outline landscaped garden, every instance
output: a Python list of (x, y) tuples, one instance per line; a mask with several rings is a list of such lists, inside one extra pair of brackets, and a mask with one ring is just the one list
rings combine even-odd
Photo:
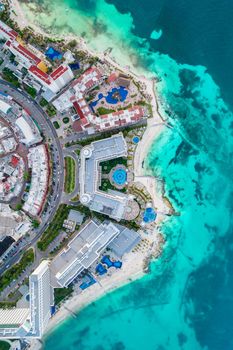
[(65, 178), (64, 191), (67, 193), (71, 193), (74, 191), (75, 187), (75, 183), (76, 175), (75, 173), (76, 169), (75, 164), (75, 160), (72, 158), (68, 156), (66, 157), (65, 158)]
[(57, 122), (59, 121), (54, 121), (53, 124), (55, 128), (55, 129), (59, 129), (60, 127), (59, 123)]
[(127, 167), (127, 159), (122, 157), (118, 158), (117, 158), (106, 161), (100, 163), (100, 165), (102, 169), (102, 173), (105, 174), (109, 174), (109, 173), (113, 167), (114, 168), (116, 165), (121, 164)]
[(67, 117), (65, 117), (62, 119), (64, 124), (68, 124), (69, 122), (69, 118)]
[(46, 110), (47, 114), (51, 117), (55, 116), (57, 112), (56, 111), (55, 107), (50, 104), (48, 104)]

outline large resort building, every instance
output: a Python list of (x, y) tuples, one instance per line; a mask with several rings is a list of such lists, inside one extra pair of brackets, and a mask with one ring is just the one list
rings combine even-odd
[(51, 283), (54, 288), (68, 287), (81, 273), (88, 270), (98, 260), (105, 249), (111, 246), (116, 256), (121, 257), (126, 253), (132, 250), (141, 240), (140, 235), (135, 231), (109, 221), (105, 221), (101, 223), (98, 223), (91, 220), (80, 231), (76, 233), (74, 237), (68, 244), (53, 260), (50, 265), (51, 273)]
[(100, 225), (91, 220), (81, 231), (77, 233), (75, 237), (70, 241), (68, 245), (51, 263), (51, 270), (54, 277), (52, 282), (54, 287), (66, 287), (82, 272), (90, 267), (99, 257), (101, 253), (120, 232), (118, 228), (112, 222), (102, 223)]
[(82, 130), (92, 127), (97, 131), (101, 131), (109, 129), (116, 128), (139, 122), (144, 116), (144, 109), (140, 106), (135, 106), (111, 113), (98, 116), (95, 114), (86, 101), (85, 95), (89, 90), (94, 88), (103, 83), (105, 77), (99, 68), (91, 67), (77, 79), (73, 81), (69, 88), (56, 99), (52, 103), (58, 111), (61, 112), (67, 111), (72, 106), (75, 110), (79, 119), (77, 120)]
[(42, 261), (41, 263), (31, 275), (29, 279), (30, 301), (30, 307), (28, 308), (0, 309), (0, 338), (8, 338), (12, 339), (23, 338), (41, 338), (51, 316), (51, 307), (53, 304), (53, 295), (50, 282), (50, 270), (48, 261)]
[(127, 145), (121, 133), (108, 138), (93, 142), (89, 145), (84, 147), (81, 151), (80, 158), (81, 156), (80, 175), (79, 179), (80, 181), (80, 200), (82, 204), (89, 207), (89, 209), (108, 216), (118, 221), (122, 219), (128, 220), (132, 220), (139, 214), (139, 208), (137, 202), (130, 196), (118, 191), (109, 190), (107, 193), (99, 190), (101, 179), (101, 171), (100, 162), (127, 156)]
[(69, 66), (64, 64), (60, 65), (57, 69), (56, 67), (51, 74), (45, 73), (47, 72), (47, 68), (43, 60), (39, 57), (38, 57), (37, 53), (32, 51), (32, 48), (28, 49), (22, 42), (19, 38), (18, 34), (9, 27), (4, 23), (0, 20), (0, 36), (6, 40), (5, 47), (8, 50), (14, 55), (20, 66), (26, 68), (31, 79), (39, 84), (44, 92), (43, 95), (44, 98), (49, 101), (56, 96), (56, 94), (70, 82), (74, 77), (73, 73)]

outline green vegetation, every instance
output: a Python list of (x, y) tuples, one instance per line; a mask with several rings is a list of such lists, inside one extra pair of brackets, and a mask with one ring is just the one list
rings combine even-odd
[(69, 118), (68, 117), (64, 117), (63, 119), (63, 123), (66, 124), (70, 123), (69, 122)]
[(100, 162), (100, 165), (102, 169), (102, 173), (105, 174), (109, 174), (109, 173), (113, 167), (114, 168), (116, 165), (121, 164), (127, 167), (127, 159), (122, 157), (118, 158), (117, 158), (102, 162)]
[(85, 219), (91, 217), (91, 212), (88, 208), (81, 205), (76, 205), (74, 206), (70, 205), (68, 206), (64, 204), (61, 204), (58, 209), (53, 219), (53, 220), (48, 227), (44, 232), (41, 237), (37, 244), (38, 248), (43, 251), (45, 251), (51, 242), (53, 242), (56, 237), (60, 234), (60, 230), (62, 229), (64, 220), (67, 219), (70, 209), (76, 210), (81, 212), (85, 215)]
[(16, 204), (15, 210), (16, 209), (18, 211), (22, 209), (23, 205), (22, 201), (21, 203)]
[(0, 350), (9, 350), (11, 346), (9, 343), (4, 341), (0, 340)]
[(45, 251), (51, 242), (59, 235), (60, 231), (62, 228), (64, 220), (67, 218), (70, 207), (65, 205), (66, 204), (61, 204), (63, 205), (60, 205), (53, 219), (53, 220), (48, 227), (44, 232), (41, 237), (37, 244), (38, 248), (43, 251)]
[(73, 288), (72, 287), (69, 287), (65, 288), (54, 288), (54, 297), (55, 305), (57, 305), (63, 300), (72, 294), (73, 290)]
[(111, 190), (116, 190), (116, 189), (111, 183), (109, 180), (110, 179), (102, 179), (101, 184), (101, 186), (99, 188), (101, 191), (108, 192), (109, 188)]
[(25, 88), (24, 88), (27, 93), (32, 97), (35, 98), (37, 94), (37, 93), (36, 89), (27, 85), (25, 85)]
[(31, 177), (29, 172), (27, 171), (25, 171), (23, 177), (23, 179), (27, 181), (27, 183), (30, 179), (30, 177)]
[(126, 127), (122, 130), (122, 128), (116, 129), (109, 131), (99, 133), (98, 136), (91, 136), (79, 141), (69, 142), (65, 144), (65, 147), (73, 146), (74, 145), (78, 145), (83, 146), (88, 145), (94, 141), (100, 140), (111, 137), (111, 136), (120, 133), (118, 132), (122, 132), (124, 137), (126, 137), (131, 130), (135, 130), (140, 129), (145, 125), (146, 125), (146, 121), (143, 121), (145, 122), (139, 124), (133, 125)]
[(76, 175), (75, 173), (76, 169), (75, 164), (75, 160), (72, 158), (68, 156), (69, 157), (65, 157), (65, 178), (64, 191), (67, 193), (71, 193), (74, 191), (75, 187), (75, 181)]
[(74, 197), (69, 201), (74, 202), (79, 201), (79, 195), (77, 195)]
[(12, 53), (11, 52), (9, 59), (12, 64), (14, 63), (15, 59), (15, 55)]
[(70, 49), (74, 49), (77, 45), (77, 41), (74, 39), (72, 40), (67, 44)]
[(141, 226), (137, 224), (134, 220), (130, 221), (125, 220), (121, 220), (119, 223), (124, 226), (128, 227), (129, 229), (133, 229), (137, 231), (138, 230), (142, 227)]
[(142, 106), (147, 107), (149, 114), (151, 117), (153, 114), (152, 106), (151, 104), (146, 102), (145, 100), (140, 100), (142, 101), (138, 101), (137, 104), (137, 105), (141, 105)]
[(49, 116), (52, 117), (57, 114), (55, 107), (49, 104), (48, 103), (46, 111)]
[(85, 59), (87, 57), (87, 53), (85, 51), (79, 50), (75, 50), (77, 51), (74, 51), (75, 58), (79, 61), (81, 61)]
[(9, 68), (4, 68), (2, 72), (2, 75), (3, 79), (11, 83), (16, 87), (20, 87), (20, 83), (19, 83), (18, 79)]
[(42, 98), (39, 103), (40, 103), (41, 106), (44, 107), (48, 105), (48, 102), (43, 98)]
[(55, 129), (59, 129), (60, 127), (59, 123), (57, 122), (59, 121), (54, 121), (53, 124), (55, 128)]
[[(1, 301), (0, 304), (0, 309), (7, 309), (16, 307), (16, 303), (18, 302), (14, 301), (16, 302), (5, 301)], [(0, 349), (1, 350), (1, 346)]]
[(34, 219), (32, 220), (32, 224), (34, 228), (38, 228), (40, 224), (40, 222), (38, 220)]
[(23, 270), (32, 263), (34, 262), (34, 252), (32, 248), (28, 249), (23, 255), (21, 259), (17, 264), (13, 265), (10, 269), (3, 273), (1, 277), (0, 278), (0, 291), (4, 290), (14, 279), (16, 279), (22, 274)]
[(119, 189), (114, 186), (115, 185), (112, 185), (109, 179), (102, 179), (101, 184), (101, 186), (99, 188), (101, 191), (108, 192), (108, 190), (113, 190), (122, 192), (126, 192), (126, 188)]
[(103, 115), (108, 114), (115, 112), (116, 111), (112, 109), (108, 109), (104, 107), (100, 107), (96, 109), (98, 110), (97, 111), (99, 115)]
[(82, 150), (78, 149), (74, 151), (76, 152), (75, 153), (79, 156), (80, 155), (80, 151)]

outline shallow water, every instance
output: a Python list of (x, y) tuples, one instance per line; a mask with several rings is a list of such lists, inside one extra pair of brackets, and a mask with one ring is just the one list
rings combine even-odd
[(232, 223), (233, 195), (232, 173), (233, 169), (233, 117), (230, 108), (232, 97), (231, 83), (233, 75), (233, 66), (229, 59), (233, 50), (231, 23), (232, 5), (229, 1), (200, 0), (194, 1), (135, 0), (79, 1), (44, 0), (37, 3), (44, 10), (40, 14), (27, 10), (28, 16), (56, 33), (72, 32), (83, 36), (91, 47), (99, 50), (113, 47), (113, 56), (124, 64), (129, 63), (140, 72), (159, 78), (157, 89), (161, 98), (162, 108), (173, 128), (165, 130), (155, 142), (146, 160), (147, 169), (165, 182), (166, 193), (180, 215), (165, 222), (163, 227), (166, 243), (162, 257), (152, 264), (150, 273), (145, 277), (106, 296), (81, 312), (76, 320), (68, 320), (52, 333), (45, 341), (45, 349), (132, 350), (144, 349), (149, 350), (181, 349), (188, 350), (208, 349), (213, 350), (233, 350), (232, 329), (233, 301), (232, 293), (233, 287), (232, 269), (233, 265)]

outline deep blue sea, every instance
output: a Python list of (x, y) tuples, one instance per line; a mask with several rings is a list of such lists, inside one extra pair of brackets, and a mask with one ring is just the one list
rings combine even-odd
[(165, 181), (166, 194), (180, 215), (165, 222), (163, 228), (166, 243), (162, 256), (151, 264), (151, 271), (147, 276), (104, 297), (81, 311), (77, 319), (69, 319), (46, 338), (44, 348), (48, 350), (72, 349), (91, 350), (233, 350), (233, 156), (233, 87), (233, 1), (229, 0), (74, 0), (31, 1), (41, 8), (41, 12), (28, 7), (28, 16), (45, 28), (57, 33), (77, 33), (87, 39), (89, 43), (111, 41), (113, 49), (129, 50), (129, 56), (134, 66), (142, 67), (158, 78), (157, 91), (161, 97), (161, 106), (173, 128), (165, 130), (155, 142), (146, 160), (147, 170)]

